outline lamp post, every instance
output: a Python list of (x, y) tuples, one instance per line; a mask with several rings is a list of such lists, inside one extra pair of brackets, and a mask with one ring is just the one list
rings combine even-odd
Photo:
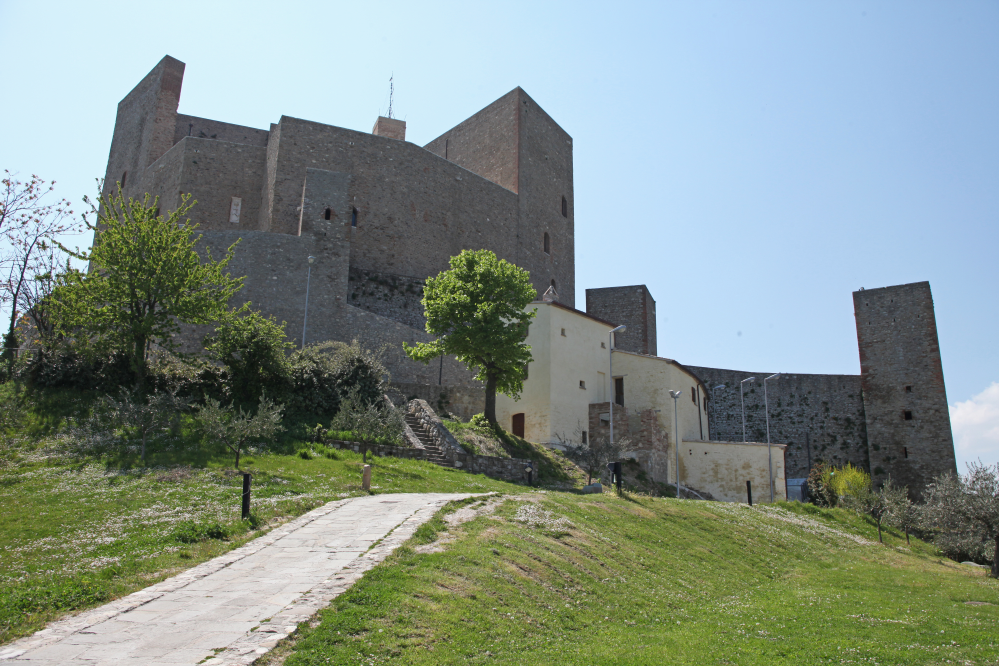
[(782, 373), (776, 373), (764, 379), (765, 397), (766, 428), (767, 430), (768, 460), (770, 495), (770, 500), (772, 504), (774, 500), (773, 475), (769, 423), (769, 417), (767, 391), (766, 383), (768, 380), (777, 378)]
[(680, 499), (680, 487), (679, 464), (679, 446), (680, 442), (678, 432), (678, 420), (677, 416), (678, 412), (677, 403), (678, 398), (682, 395), (682, 391), (678, 391), (670, 390), (669, 393), (674, 400), (674, 409), (675, 449), (676, 485), (677, 499)]
[(754, 376), (749, 378), (745, 379), (740, 382), (740, 397), (742, 412), (742, 425), (744, 440), (744, 442), (747, 442), (746, 429), (745, 411), (744, 404), (744, 395), (743, 391), (744, 387), (744, 383), (756, 381)]
[(302, 348), (304, 349), (305, 345), (306, 335), (307, 319), (308, 303), (309, 291), (311, 276), (311, 265), (315, 262), (315, 257), (309, 255), (308, 260), (307, 289), (306, 294), (304, 320), (303, 321)]
[(612, 362), (614, 346), (614, 334), (618, 332), (623, 332), (627, 329), (626, 325), (621, 325), (609, 331), (609, 375), (611, 384), (610, 407), (609, 416), (610, 414), (609, 431), (609, 441), (612, 449), (614, 444), (613, 421), (613, 407), (615, 395), (614, 394), (615, 385), (612, 368)]

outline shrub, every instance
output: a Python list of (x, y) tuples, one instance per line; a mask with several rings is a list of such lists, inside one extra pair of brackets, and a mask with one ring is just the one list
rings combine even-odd
[(287, 350), (293, 347), (285, 335), (285, 322), (278, 324), (274, 317), (264, 317), (260, 313), (242, 309), (228, 315), (215, 329), (214, 334), (205, 338), (205, 348), (210, 358), (224, 366), (228, 372), (228, 380), (231, 398), (239, 405), (254, 403), (266, 392), (271, 395), (284, 396), (290, 387)]
[(235, 410), (232, 405), (223, 408), (217, 400), (209, 399), (199, 412), (198, 419), (198, 426), (205, 440), (223, 445), (235, 455), (234, 468), (238, 469), (241, 453), (250, 442), (266, 442), (285, 429), (280, 425), (283, 407), (261, 395), (256, 413), (247, 413), (241, 408)]
[(211, 539), (220, 540), (226, 540), (230, 537), (232, 532), (229, 527), (217, 522), (200, 524), (193, 521), (187, 521), (178, 524), (174, 531), (173, 536), (177, 541), (187, 544), (197, 543)]
[(356, 398), (365, 406), (381, 401), (389, 378), (387, 370), (378, 358), (369, 351), (363, 350), (356, 340), (351, 344), (333, 341), (310, 345), (293, 353), (288, 360), (291, 390), (287, 404), (290, 410), (314, 414), (334, 414), (339, 411), (341, 401), (353, 390), (357, 391)]
[(15, 376), (33, 388), (70, 388), (84, 390), (97, 390), (107, 392), (116, 392), (123, 386), (130, 386), (133, 382), (133, 376), (128, 357), (122, 352), (112, 351), (101, 354), (84, 355), (69, 347), (62, 346), (53, 348), (41, 348), (29, 356), (23, 364), (16, 365)]
[(848, 463), (844, 467), (831, 469), (829, 484), (838, 498), (843, 499), (850, 498), (855, 500), (863, 498), (871, 486), (871, 476), (861, 469)]
[(332, 418), (330, 432), (349, 431), (361, 440), (394, 444), (399, 444), (404, 430), (404, 417), (402, 411), (384, 400), (366, 404), (359, 389), (353, 388), (341, 402), (339, 412)]

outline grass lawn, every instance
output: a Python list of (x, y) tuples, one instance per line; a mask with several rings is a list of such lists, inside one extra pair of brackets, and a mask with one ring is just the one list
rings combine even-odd
[(878, 544), (875, 527), (852, 513), (791, 504), (774, 508), (647, 497), (531, 492), (507, 498), (492, 515), (482, 515), (456, 529), (441, 552), (417, 552), (434, 534), (418, 535), (321, 613), (317, 627), (305, 626), (268, 661), (290, 665), (375, 663), (438, 664), (488, 663), (493, 664), (994, 664), (999, 663), (999, 581), (986, 577), (984, 570), (941, 559), (932, 547), (888, 532), (885, 545)]
[[(57, 392), (38, 397), (15, 431), (8, 430), (0, 446), (0, 614), (0, 644), (31, 633), (66, 612), (92, 607), (149, 585), (245, 543), (271, 527), (329, 501), (366, 492), (361, 489), (362, 456), (350, 451), (330, 450), (295, 438), (300, 425), (292, 424), (278, 448), (286, 453), (254, 453), (243, 457), (240, 468), (253, 474), (252, 522), (240, 521), (241, 476), (232, 470), (233, 456), (186, 445), (150, 453), (149, 468), (139, 468), (134, 452), (115, 456), (85, 456), (71, 450), (58, 433), (79, 394)], [(369, 456), (367, 461), (373, 466), (372, 493), (413, 492), (519, 492), (520, 486), (419, 461)]]

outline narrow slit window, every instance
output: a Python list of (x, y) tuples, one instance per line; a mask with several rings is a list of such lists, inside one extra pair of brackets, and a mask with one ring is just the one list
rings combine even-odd
[(352, 207), (351, 218), (351, 227), (356, 228), (358, 220), (358, 211), (356, 207)]
[(549, 234), (545, 231), (543, 238), (543, 246), (545, 254), (550, 254), (550, 238)]
[(588, 442), (588, 438), (587, 431), (581, 431), (581, 443), (583, 444), (587, 444)]
[(551, 280), (550, 286), (557, 291), (557, 288), (556, 281), (553, 277)]
[(324, 219), (327, 221), (331, 220), (332, 214), (332, 210), (328, 206), (325, 210), (324, 215)]
[(562, 216), (567, 218), (568, 214), (568, 205), (567, 198), (563, 195), (561, 205), (561, 210)]
[(691, 387), (691, 399), (694, 404), (697, 404), (697, 400), (695, 391), (695, 387)]
[(127, 171), (124, 171), (121, 178), (121, 188), (124, 189), (126, 184), (127, 176)]
[(614, 378), (615, 394), (614, 402), (620, 406), (624, 406), (624, 377), (618, 377)]
[(562, 337), (566, 337), (566, 332), (564, 328), (561, 328), (561, 335)]
[(907, 447), (903, 447), (903, 452), (904, 458), (908, 459), (908, 454)]

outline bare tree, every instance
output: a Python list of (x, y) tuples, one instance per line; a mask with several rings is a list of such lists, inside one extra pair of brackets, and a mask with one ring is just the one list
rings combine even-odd
[(40, 257), (53, 251), (53, 241), (57, 235), (79, 231), (82, 223), (73, 222), (69, 201), (64, 198), (50, 203), (48, 198), (54, 190), (55, 181), (47, 182), (34, 174), (27, 182), (20, 182), (10, 170), (5, 170), (5, 176), (0, 182), (0, 267), (3, 271), (3, 281), (0, 285), (0, 304), (11, 308), (8, 331), (5, 337), (4, 348), (19, 347), (14, 331), (22, 303), (22, 294), (37, 274), (44, 273), (45, 261)]
[(968, 465), (968, 474), (961, 476), (947, 474), (939, 477), (927, 488), (925, 512), (926, 525), (935, 531), (935, 543), (949, 554), (964, 554), (985, 559), (992, 558), (991, 576), (999, 579), (999, 464), (992, 466), (984, 465), (980, 462), (973, 462)]
[(588, 443), (582, 443), (582, 431), (578, 424), (573, 436), (556, 435), (556, 439), (563, 448), (566, 456), (586, 472), (590, 484), (594, 475), (599, 477), (606, 463), (618, 460), (627, 443), (624, 439), (616, 441), (612, 444), (607, 437), (590, 437)]

